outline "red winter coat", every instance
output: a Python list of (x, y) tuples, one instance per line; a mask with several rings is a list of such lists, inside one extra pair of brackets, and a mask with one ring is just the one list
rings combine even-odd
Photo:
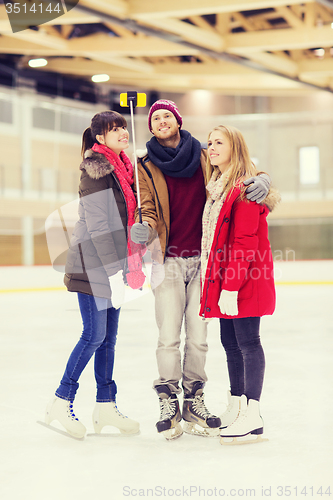
[[(240, 190), (236, 187), (228, 196), (222, 207), (218, 220), (208, 260), (206, 275), (204, 279), (199, 315), (205, 318), (228, 318), (259, 317), (272, 314), (275, 308), (275, 290), (273, 274), (273, 262), (270, 244), (268, 238), (268, 227), (266, 218), (269, 212), (268, 205), (271, 210), (278, 200), (278, 195), (272, 191), (266, 199), (264, 205), (239, 199)], [(229, 316), (221, 313), (218, 303), (222, 289), (230, 291), (238, 291), (238, 316)]]

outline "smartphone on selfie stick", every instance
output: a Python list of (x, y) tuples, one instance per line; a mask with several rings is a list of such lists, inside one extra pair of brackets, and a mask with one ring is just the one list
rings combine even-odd
[(146, 107), (146, 94), (142, 93), (138, 93), (134, 91), (129, 92), (120, 94), (120, 107), (130, 107), (131, 122), (132, 128), (132, 137), (134, 153), (135, 173), (136, 178), (137, 200), (138, 204), (139, 220), (142, 224), (141, 204), (139, 182), (138, 175), (138, 171), (136, 149), (135, 137), (134, 118), (134, 113), (133, 111), (135, 107)]

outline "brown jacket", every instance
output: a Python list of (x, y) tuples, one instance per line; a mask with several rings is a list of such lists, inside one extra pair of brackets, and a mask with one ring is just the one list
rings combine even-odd
[[(142, 220), (147, 221), (152, 229), (148, 246), (153, 260), (163, 263), (165, 256), (170, 230), (170, 214), (168, 189), (164, 175), (161, 170), (157, 167), (148, 159), (147, 154), (138, 160), (138, 172), (140, 192)], [(202, 150), (201, 157), (201, 165), (206, 185), (206, 150)], [(139, 222), (139, 218), (138, 209), (136, 209), (136, 222)], [(158, 238), (156, 237), (157, 232)]]

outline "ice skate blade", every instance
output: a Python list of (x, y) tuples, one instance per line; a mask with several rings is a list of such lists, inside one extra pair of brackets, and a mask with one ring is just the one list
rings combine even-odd
[(200, 426), (196, 423), (189, 422), (185, 421), (183, 425), (183, 429), (185, 433), (197, 436), (208, 437), (220, 437), (220, 430), (217, 426), (217, 428), (205, 428)]
[(183, 430), (180, 424), (178, 422), (175, 427), (171, 427), (173, 428), (161, 432), (161, 433), (165, 438), (168, 442), (169, 441), (179, 438), (183, 434)]
[[(133, 431), (129, 431), (127, 432), (115, 426), (109, 425), (105, 425), (101, 428), (98, 428), (94, 427), (94, 432), (87, 434), (87, 436), (104, 437), (124, 437), (137, 436), (141, 434), (140, 429)], [(102, 429), (104, 429), (104, 427), (109, 427), (112, 431), (117, 430), (114, 432), (102, 432)]]
[(37, 421), (37, 423), (51, 430), (67, 437), (73, 439), (77, 441), (84, 441), (84, 436), (82, 437), (77, 437), (70, 434), (67, 431), (59, 429), (46, 423), (41, 421)]
[(103, 429), (108, 427), (111, 432), (105, 433), (111, 436), (116, 436), (120, 435), (125, 436), (130, 436), (140, 434), (140, 429), (139, 425), (135, 428), (127, 430), (123, 429), (122, 429), (116, 425), (112, 425), (111, 423), (107, 423), (103, 425), (98, 423), (99, 422), (94, 422), (93, 424), (94, 430), (94, 434), (99, 435), (101, 434)]
[(103, 432), (96, 433), (98, 432), (93, 433), (89, 433), (85, 436), (89, 437), (108, 438), (125, 438), (135, 436), (137, 436), (141, 434), (140, 430), (135, 432), (130, 433), (122, 432), (114, 432), (112, 433), (108, 432), (102, 433)]
[(269, 440), (267, 438), (263, 438), (262, 435), (258, 435), (248, 434), (249, 435), (238, 437), (221, 437), (220, 442), (221, 445), (225, 445), (230, 446), (248, 444), (256, 444), (267, 441)]

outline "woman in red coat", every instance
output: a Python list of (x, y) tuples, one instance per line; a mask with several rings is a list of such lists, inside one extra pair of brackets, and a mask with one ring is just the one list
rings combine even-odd
[(226, 352), (230, 383), (229, 402), (227, 410), (222, 416), (221, 444), (234, 443), (246, 440), (260, 440), (263, 432), (263, 424), (259, 408), (259, 401), (262, 389), (265, 365), (264, 353), (260, 342), (259, 329), (261, 316), (273, 314), (275, 306), (275, 292), (273, 272), (273, 260), (268, 236), (267, 215), (279, 200), (279, 194), (272, 189), (262, 204), (248, 201), (244, 195), (245, 188), (242, 181), (259, 174), (251, 161), (247, 146), (241, 133), (233, 127), (218, 126), (209, 135), (207, 168), (208, 180), (207, 190), (209, 194), (203, 216), (202, 259), (202, 293), (200, 311), (200, 316), (205, 319), (217, 317), (220, 321), (221, 342)]

